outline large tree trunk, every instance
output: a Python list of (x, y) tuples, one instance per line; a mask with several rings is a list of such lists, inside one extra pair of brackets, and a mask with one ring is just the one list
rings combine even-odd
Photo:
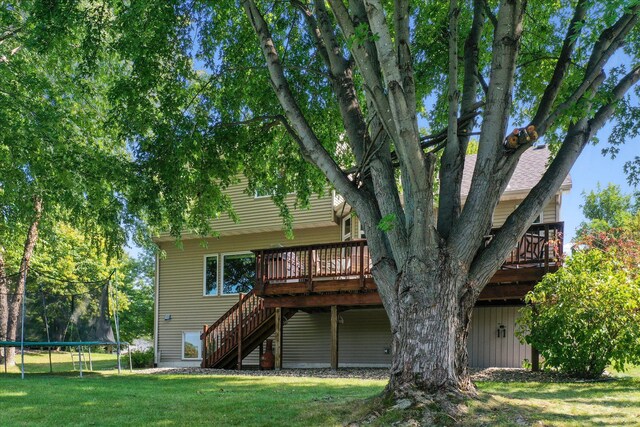
[(400, 277), (397, 286), (398, 291), (397, 320), (392, 326), (393, 344), (393, 358), (390, 381), (385, 391), (397, 398), (410, 395), (416, 391), (439, 394), (461, 393), (474, 394), (475, 389), (468, 375), (466, 341), (473, 306), (467, 295), (460, 296), (458, 291), (466, 281), (465, 272), (450, 267), (451, 263), (441, 258), (429, 262), (419, 261), (414, 257), (407, 265)]
[[(42, 213), (42, 200), (37, 195), (34, 199), (34, 214), (33, 219), (28, 231), (24, 245), (23, 254), (20, 266), (19, 281), (9, 305), (7, 333), (7, 341), (16, 341), (18, 338), (19, 325), (21, 324), (22, 304), (24, 291), (28, 272), (36, 243), (38, 239), (38, 229), (39, 223)], [(16, 351), (15, 347), (7, 348), (6, 354), (7, 364), (11, 366), (15, 365), (15, 357)]]

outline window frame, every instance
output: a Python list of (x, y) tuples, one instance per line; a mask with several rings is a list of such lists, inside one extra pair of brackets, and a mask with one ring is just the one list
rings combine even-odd
[(255, 266), (255, 254), (250, 251), (238, 251), (234, 252), (225, 252), (220, 255), (222, 260), (221, 265), (221, 272), (219, 281), (219, 291), (218, 295), (221, 296), (239, 295), (239, 292), (233, 293), (224, 293), (224, 276), (225, 264), (224, 260), (225, 256), (229, 255), (233, 256), (234, 255), (249, 255), (253, 257)]
[[(352, 240), (353, 230), (353, 218), (350, 213), (342, 218), (341, 225), (342, 242), (343, 241), (348, 241)], [(349, 233), (345, 233), (346, 225), (346, 221), (349, 220), (350, 222), (350, 229)]]
[(187, 330), (189, 331), (181, 331), (181, 360), (188, 361), (202, 361), (202, 342), (200, 339), (197, 347), (198, 349), (198, 358), (191, 358), (185, 357), (185, 338), (186, 334), (197, 334), (199, 338), (201, 331), (193, 331)]
[[(221, 288), (220, 281), (220, 253), (214, 253), (212, 254), (205, 254), (203, 257), (203, 289), (202, 289), (204, 297), (215, 297), (220, 295)], [(216, 257), (216, 264), (217, 268), (216, 275), (216, 292), (212, 294), (207, 293), (207, 259)]]

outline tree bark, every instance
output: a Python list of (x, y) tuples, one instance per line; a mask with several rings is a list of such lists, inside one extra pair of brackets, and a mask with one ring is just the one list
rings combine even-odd
[(391, 325), (392, 333), (393, 358), (389, 383), (385, 391), (395, 398), (410, 397), (415, 393), (425, 392), (446, 395), (452, 393), (476, 394), (468, 373), (466, 344), (473, 305), (473, 301), (466, 295), (460, 297), (457, 290), (466, 279), (466, 273), (456, 268), (446, 255), (445, 250), (441, 250), (439, 256), (427, 256), (423, 253), (412, 256), (400, 276), (397, 283), (398, 301), (396, 309), (397, 321)]
[[(7, 284), (6, 270), (4, 258), (4, 248), (0, 247), (0, 341), (5, 341), (6, 340), (8, 324), (8, 312), (9, 308), (8, 301), (8, 294), (9, 290)], [(6, 347), (0, 348), (0, 363), (1, 361), (3, 364), (6, 351)]]
[[(22, 311), (21, 310), (25, 286), (28, 272), (36, 243), (38, 239), (38, 228), (42, 213), (42, 199), (38, 196), (34, 196), (33, 200), (34, 204), (34, 215), (25, 240), (20, 268), (18, 283), (16, 287), (15, 293), (9, 304), (7, 335), (8, 341), (16, 341), (18, 337), (18, 325), (20, 324)], [(15, 347), (7, 348), (6, 355), (7, 365), (11, 366), (15, 365)]]

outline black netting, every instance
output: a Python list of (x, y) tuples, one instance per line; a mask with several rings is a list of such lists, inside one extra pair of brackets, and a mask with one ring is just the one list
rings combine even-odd
[[(90, 342), (115, 343), (109, 305), (111, 291), (109, 279), (89, 282), (67, 281), (30, 270), (26, 280), (24, 330), (24, 341), (41, 343), (54, 342)], [(19, 274), (3, 277), (4, 285), (0, 288), (3, 294), (0, 298), (6, 297), (10, 313), (21, 313), (20, 295), (23, 288), (21, 281), (25, 276)], [(16, 326), (12, 328), (10, 315), (6, 334), (0, 329), (0, 341), (21, 341), (23, 331), (22, 317), (18, 314)]]

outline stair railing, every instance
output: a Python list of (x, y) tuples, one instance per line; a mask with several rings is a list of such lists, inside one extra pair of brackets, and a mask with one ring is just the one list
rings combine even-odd
[(242, 340), (258, 329), (273, 313), (273, 309), (264, 308), (264, 300), (256, 295), (253, 290), (248, 293), (239, 295), (239, 301), (235, 304), (212, 325), (204, 325), (200, 338), (202, 342), (202, 367), (212, 367), (221, 359), (237, 348), (238, 352), (238, 366), (241, 367), (242, 355)]

